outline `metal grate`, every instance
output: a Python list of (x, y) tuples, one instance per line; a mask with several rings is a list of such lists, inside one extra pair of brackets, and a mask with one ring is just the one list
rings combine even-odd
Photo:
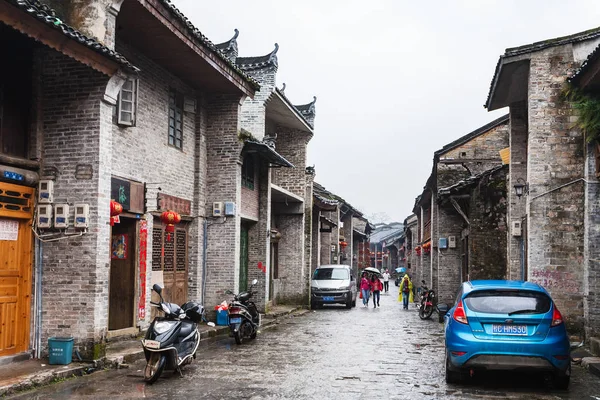
[(25, 193), (15, 190), (6, 190), (0, 189), (0, 208), (3, 208), (7, 210), (24, 212), (29, 214), (32, 210), (30, 203), (31, 203), (31, 193)]
[(174, 250), (175, 250), (174, 241), (175, 241), (174, 234), (165, 234), (164, 239), (164, 264), (163, 271), (167, 272), (168, 271), (174, 271), (174, 255), (175, 257)]
[(186, 255), (187, 239), (187, 235), (185, 230), (176, 230), (176, 270), (179, 272), (185, 272), (187, 269), (187, 259)]
[(162, 271), (162, 259), (161, 255), (162, 251), (162, 229), (154, 227), (152, 234), (152, 271)]

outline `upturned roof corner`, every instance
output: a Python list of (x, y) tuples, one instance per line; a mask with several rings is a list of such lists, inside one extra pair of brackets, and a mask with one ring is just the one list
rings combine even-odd
[(251, 70), (260, 69), (270, 67), (277, 68), (278, 66), (277, 54), (279, 46), (276, 42), (274, 45), (274, 50), (266, 55), (253, 57), (240, 57), (236, 58), (236, 63), (241, 69), (246, 71)]

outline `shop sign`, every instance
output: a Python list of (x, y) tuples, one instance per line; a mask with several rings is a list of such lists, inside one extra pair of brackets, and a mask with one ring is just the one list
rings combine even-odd
[(165, 211), (170, 210), (175, 212), (181, 215), (191, 215), (191, 201), (177, 197), (168, 195), (163, 193), (158, 193), (158, 207), (160, 211)]

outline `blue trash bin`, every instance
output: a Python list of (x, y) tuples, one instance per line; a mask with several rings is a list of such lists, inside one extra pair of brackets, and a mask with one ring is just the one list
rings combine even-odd
[(216, 324), (224, 326), (229, 325), (229, 321), (228, 312), (227, 310), (218, 310), (217, 313), (217, 319)]
[(54, 365), (67, 365), (72, 362), (73, 346), (73, 337), (51, 337), (48, 339), (49, 355), (49, 364)]

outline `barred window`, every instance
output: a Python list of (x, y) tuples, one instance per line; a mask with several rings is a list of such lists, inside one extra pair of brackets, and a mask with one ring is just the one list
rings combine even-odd
[(254, 190), (255, 180), (255, 167), (254, 158), (249, 155), (244, 157), (242, 168), (242, 186), (252, 190)]
[(152, 271), (174, 272), (172, 271), (183, 272), (187, 270), (188, 261), (187, 246), (188, 242), (187, 231), (184, 229), (177, 229), (174, 233), (167, 235), (159, 224), (154, 225), (152, 239)]
[(169, 95), (169, 115), (168, 138), (168, 144), (178, 149), (182, 150), (183, 130), (183, 95), (174, 90), (170, 90)]

